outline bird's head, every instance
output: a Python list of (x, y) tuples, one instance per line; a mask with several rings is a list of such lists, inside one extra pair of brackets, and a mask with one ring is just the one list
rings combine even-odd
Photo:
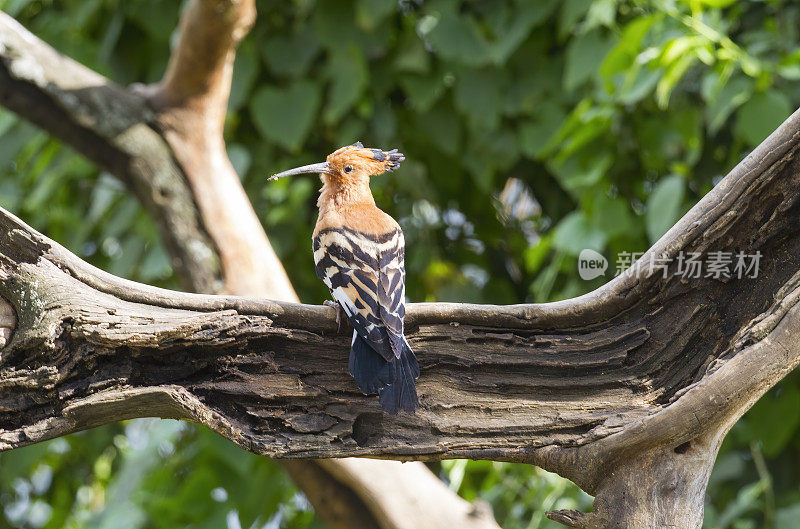
[(387, 151), (363, 147), (360, 141), (356, 143), (343, 147), (330, 154), (324, 162), (299, 167), (278, 173), (270, 177), (269, 180), (276, 180), (282, 177), (308, 173), (319, 173), (325, 180), (330, 179), (343, 183), (354, 182), (397, 169), (400, 163), (405, 159), (403, 154), (394, 149)]

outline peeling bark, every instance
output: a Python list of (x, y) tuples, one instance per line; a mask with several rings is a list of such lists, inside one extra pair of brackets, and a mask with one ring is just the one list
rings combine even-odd
[(286, 458), (370, 456), (425, 460), (460, 457), (529, 462), (560, 473), (597, 497), (593, 514), (556, 511), (551, 518), (576, 527), (663, 527), (667, 519), (676, 527), (700, 527), (703, 492), (717, 451), (726, 432), (753, 403), (800, 362), (800, 205), (797, 151), (800, 140), (800, 113), (796, 113), (696, 206), (645, 255), (675, 256), (679, 252), (740, 248), (763, 253), (758, 277), (721, 280), (707, 278), (685, 281), (633, 269), (586, 296), (552, 304), (505, 306), (414, 304), (408, 309), (408, 338), (419, 353), (421, 409), (416, 415), (385, 416), (374, 398), (361, 395), (346, 372), (348, 333), (336, 328), (334, 309), (248, 298), (195, 295), (162, 290), (115, 278), (90, 266), (7, 213), (0, 215), (0, 294), (13, 305), (20, 320), (0, 359), (0, 447), (9, 449), (121, 418), (149, 415), (189, 419), (204, 423), (250, 451)]
[(169, 145), (157, 129), (155, 113), (142, 95), (119, 86), (93, 71), (62, 55), (34, 36), (7, 14), (0, 12), (0, 104), (34, 123), (71, 146), (101, 167), (118, 177), (129, 186), (149, 212), (161, 220), (157, 224), (164, 243), (173, 258), (173, 266), (188, 289), (216, 293), (222, 283), (219, 264), (213, 244), (197, 213), (185, 176), (174, 158)]
[[(158, 416), (200, 421), (253, 452), (286, 458), (369, 456), (424, 460), (463, 457), (530, 462), (566, 476), (596, 497), (594, 513), (554, 512), (550, 517), (573, 527), (699, 527), (704, 488), (722, 438), (738, 417), (799, 362), (800, 228), (798, 145), (800, 118), (796, 113), (736, 168), (643, 257), (665, 256), (672, 261), (666, 277), (631, 270), (587, 296), (552, 304), (502, 307), (449, 304), (421, 304), (408, 307), (409, 340), (419, 353), (421, 409), (417, 415), (385, 416), (374, 399), (360, 394), (346, 373), (347, 331), (337, 332), (333, 309), (244, 298), (192, 295), (160, 290), (115, 278), (91, 267), (5, 212), (0, 213), (0, 294), (14, 309), (0, 311), (0, 333), (12, 339), (0, 352), (0, 448), (8, 449), (127, 417)], [(175, 88), (180, 97), (158, 99), (170, 85), (169, 78), (155, 90), (126, 91), (52, 51), (5, 16), (0, 14), (0, 101), (78, 147), (95, 161), (126, 178), (141, 196), (151, 195), (150, 211), (166, 213), (164, 232), (189, 217), (184, 238), (167, 232), (168, 245), (196, 290), (213, 291), (232, 269), (214, 265), (220, 231), (202, 228), (215, 215), (191, 198), (204, 184), (186, 184), (191, 160), (172, 153), (204, 144), (184, 139), (176, 117), (189, 108), (197, 93)], [(720, 280), (708, 277), (686, 281), (673, 274), (679, 252), (738, 251), (763, 254), (758, 278)], [(356, 503), (372, 511), (366, 526), (400, 527), (388, 519), (392, 506), (359, 484), (346, 466), (307, 466), (322, 479), (347, 480)], [(158, 187), (158, 174), (184, 187)], [(187, 12), (200, 13), (210, 5), (234, 5), (210, 1)], [(219, 219), (234, 218), (222, 208)]]
[[(199, 0), (190, 3), (182, 15), (179, 41), (162, 82), (153, 86), (134, 85), (127, 91), (54, 51), (0, 12), (0, 102), (48, 130), (127, 183), (156, 220), (176, 270), (188, 289), (206, 293), (227, 292), (296, 301), (297, 297), (280, 262), (275, 255), (227, 157), (222, 132), (236, 46), (252, 25), (255, 14), (253, 1)], [(394, 487), (391, 496), (373, 493), (360, 483), (370, 479), (353, 472), (342, 472), (337, 480), (313, 462), (285, 462), (286, 467), (314, 504), (317, 513), (332, 529), (352, 527), (356, 520), (364, 528), (381, 523), (382, 529), (394, 529), (404, 519), (430, 520), (419, 529), (464, 526), (463, 509), (452, 508), (445, 520), (436, 515), (441, 504), (471, 506), (446, 489), (433, 494), (439, 480), (419, 462), (398, 468), (386, 463), (381, 473), (388, 483), (405, 482), (405, 473), (415, 468), (417, 486), (432, 493), (423, 503), (408, 491)], [(485, 529), (498, 528), (490, 516), (480, 518)], [(328, 467), (347, 466), (347, 460), (328, 463)], [(479, 518), (470, 517), (469, 526)], [(396, 520), (385, 514), (391, 510)]]

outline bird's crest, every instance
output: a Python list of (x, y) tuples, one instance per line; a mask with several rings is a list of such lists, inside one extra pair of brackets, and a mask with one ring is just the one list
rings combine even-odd
[(378, 175), (388, 171), (395, 171), (406, 157), (396, 149), (387, 151), (373, 148), (365, 148), (361, 142), (357, 142), (351, 145), (340, 148), (327, 157), (327, 162), (334, 171), (344, 176), (356, 169), (360, 169), (370, 175)]
[(406, 157), (396, 149), (385, 151), (379, 149), (365, 148), (360, 141), (353, 144), (343, 147), (330, 154), (325, 162), (302, 166), (272, 175), (268, 180), (276, 180), (280, 178), (300, 174), (315, 173), (331, 175), (343, 181), (348, 181), (350, 176), (372, 176), (395, 170)]

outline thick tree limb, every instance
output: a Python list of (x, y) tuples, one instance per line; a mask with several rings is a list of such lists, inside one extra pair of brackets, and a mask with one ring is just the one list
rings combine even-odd
[[(298, 300), (258, 221), (225, 152), (222, 130), (230, 83), (235, 48), (252, 23), (255, 14), (252, 0), (230, 1), (207, 0), (191, 2), (182, 16), (179, 41), (163, 81), (159, 85), (125, 90), (54, 51), (0, 12), (0, 101), (56, 135), (128, 183), (156, 220), (173, 258), (173, 265), (189, 289), (202, 292), (226, 291), (294, 301)], [(352, 467), (362, 467), (366, 462), (341, 460), (319, 467), (313, 462), (285, 461), (284, 465), (315, 506), (317, 512), (331, 528), (378, 525), (385, 529), (404, 527), (404, 520), (417, 520), (419, 529), (456, 526), (497, 527), (490, 514), (461, 516), (473, 507), (445, 489), (435, 493), (439, 480), (420, 463), (407, 464), (400, 468), (387, 463), (379, 473), (388, 484), (408, 482), (404, 475), (413, 471), (418, 489), (430, 492), (423, 504), (413, 490), (394, 487), (391, 495), (372, 493), (364, 484), (370, 476), (359, 476)], [(445, 520), (438, 515), (441, 505), (450, 506)], [(116, 128), (106, 129), (106, 121), (119, 124)], [(39, 86), (40, 72), (44, 72), (45, 86)], [(341, 465), (337, 478), (330, 473)]]
[[(365, 499), (370, 511), (380, 514), (380, 527), (396, 527), (400, 529), (412, 529), (442, 527), (450, 527), (457, 521), (459, 529), (477, 529), (497, 526), (490, 504), (480, 501), (471, 504), (452, 492), (438, 479), (429, 479), (430, 471), (421, 463), (405, 463), (367, 459), (348, 458), (340, 460), (320, 460), (320, 465), (337, 479), (351, 486), (355, 484), (360, 497)], [(404, 494), (396, 494), (385, 491), (403, 490)], [(436, 500), (436, 508), (431, 508), (432, 499)], [(409, 503), (416, 508), (409, 509)], [(350, 527), (358, 526), (351, 522)]]
[(195, 105), (203, 107), (197, 114), (214, 113), (216, 119), (207, 121), (218, 128), (220, 138), (230, 90), (236, 48), (249, 31), (256, 18), (255, 0), (201, 0), (188, 3), (178, 29), (180, 36), (176, 49), (172, 53), (164, 78), (159, 86), (156, 98), (162, 107), (174, 108)]
[[(160, 127), (186, 174), (199, 212), (219, 252), (226, 292), (290, 301), (299, 301), (281, 264), (275, 255), (228, 158), (223, 139), (223, 128), (231, 82), (236, 47), (252, 25), (255, 15), (254, 0), (227, 1), (208, 0), (191, 2), (181, 18), (180, 37), (162, 82), (146, 91), (157, 110)], [(482, 516), (468, 515), (473, 506), (442, 486), (440, 480), (419, 462), (400, 468), (387, 462), (379, 463), (344, 459), (320, 466), (315, 462), (285, 461), (284, 466), (313, 503), (319, 516), (332, 528), (380, 526), (384, 529), (400, 529), (413, 520), (417, 529), (435, 529), (454, 526), (497, 529), (491, 512)], [(403, 487), (412, 473), (416, 487)], [(385, 480), (383, 484), (371, 483), (377, 474)], [(426, 489), (427, 498), (414, 493)]]
[(0, 103), (57, 137), (126, 183), (136, 194), (151, 214), (158, 216), (160, 233), (173, 258), (173, 264), (187, 287), (196, 291), (217, 292), (223, 281), (211, 239), (196, 212), (183, 170), (176, 162), (168, 144), (154, 125), (156, 115), (142, 96), (118, 86), (97, 73), (62, 55), (33, 35), (7, 14), (0, 12)]
[(255, 20), (255, 0), (197, 0), (189, 3), (181, 18), (179, 42), (171, 57), (163, 81), (143, 91), (157, 111), (158, 124), (185, 174), (193, 193), (194, 201), (219, 254), (226, 293), (242, 295), (259, 295), (289, 301), (299, 301), (279, 260), (274, 252), (228, 157), (223, 137), (223, 128), (231, 82), (236, 48)]
[(249, 450), (277, 457), (339, 457), (353, 455), (419, 459), (464, 457), (531, 462), (563, 474), (597, 497), (594, 514), (555, 513), (551, 516), (579, 527), (658, 527), (677, 511), (688, 513), (676, 526), (695, 528), (708, 474), (724, 434), (750, 405), (795, 366), (800, 358), (800, 233), (800, 173), (796, 156), (800, 134), (800, 114), (796, 113), (646, 253), (675, 257), (679, 252), (742, 249), (763, 254), (759, 277), (720, 281), (708, 277), (682, 282), (678, 276), (627, 272), (591, 294), (559, 303), (502, 307), (449, 304), (412, 304), (408, 317), (409, 338), (420, 356), (422, 410), (416, 415), (382, 415), (374, 398), (361, 396), (346, 372), (347, 335), (336, 331), (333, 309), (252, 299), (182, 294), (131, 283), (96, 270), (6, 213), (0, 219), (0, 269), (3, 275), (0, 294), (13, 303), (20, 322), (0, 361), (2, 446), (8, 449), (124, 417), (156, 415), (201, 421)]
[[(594, 513), (558, 512), (551, 516), (576, 527), (696, 527), (708, 473), (725, 432), (757, 398), (796, 365), (800, 258), (797, 149), (799, 117), (795, 115), (738, 167), (647, 254), (674, 257), (681, 251), (743, 250), (763, 253), (759, 278), (725, 281), (626, 274), (591, 294), (556, 304), (507, 307), (423, 305), (410, 308), (410, 337), (421, 354), (423, 410), (416, 416), (387, 417), (380, 413), (374, 400), (358, 394), (345, 372), (347, 339), (335, 333), (331, 309), (236, 298), (205, 297), (166, 292), (125, 282), (97, 271), (7, 214), (0, 221), (0, 293), (13, 303), (18, 320), (11, 343), (0, 352), (0, 444), (6, 449), (125, 417), (155, 415), (199, 420), (253, 451), (284, 457), (363, 455), (424, 459), (460, 456), (534, 462), (565, 475), (596, 496)], [(66, 87), (49, 78), (58, 62), (83, 82), (92, 77), (50, 50), (31, 52), (39, 44), (0, 14), (0, 99), (46, 125), (52, 113), (65, 121), (48, 125), (108, 167), (132, 176), (153, 174), (138, 141), (153, 145), (137, 111), (134, 121), (114, 120), (96, 125), (109, 91)], [(126, 92), (123, 100), (142, 107), (142, 99)], [(169, 176), (175, 165), (154, 164)], [(171, 130), (164, 120), (151, 133)], [(135, 142), (122, 141), (135, 128)], [(178, 240), (170, 250), (184, 253)]]

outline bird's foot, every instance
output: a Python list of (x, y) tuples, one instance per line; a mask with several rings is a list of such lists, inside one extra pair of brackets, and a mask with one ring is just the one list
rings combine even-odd
[(341, 317), (342, 309), (339, 303), (335, 301), (330, 300), (326, 300), (322, 303), (326, 306), (330, 306), (336, 308), (336, 312), (337, 334), (341, 329)]

